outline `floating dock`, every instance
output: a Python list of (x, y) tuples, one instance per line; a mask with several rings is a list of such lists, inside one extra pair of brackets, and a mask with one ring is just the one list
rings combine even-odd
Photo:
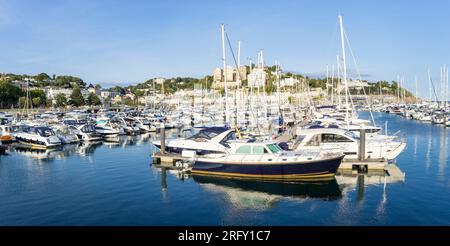
[(358, 170), (363, 172), (372, 171), (379, 171), (386, 170), (387, 167), (389, 163), (387, 160), (383, 159), (378, 159), (374, 160), (343, 160), (339, 168), (339, 169), (344, 170)]
[[(361, 161), (357, 160), (346, 160), (342, 162), (339, 168), (340, 171), (345, 171), (362, 172), (362, 173), (370, 171), (386, 171), (389, 165), (388, 161), (383, 159), (377, 160), (365, 160)], [(182, 161), (182, 162), (194, 159), (191, 157), (187, 157), (177, 154), (156, 152), (152, 154), (153, 163), (156, 164), (167, 167), (175, 167), (175, 165), (178, 161)]]

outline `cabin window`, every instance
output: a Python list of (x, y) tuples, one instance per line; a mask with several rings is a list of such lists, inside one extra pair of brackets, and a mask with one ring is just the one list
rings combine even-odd
[(265, 148), (264, 146), (253, 146), (253, 154), (261, 154), (268, 153), (268, 152)]
[(314, 136), (307, 142), (306, 146), (319, 146), (320, 140), (320, 135), (316, 135)]
[(236, 137), (235, 132), (229, 132), (231, 133), (227, 134), (225, 138), (220, 141), (220, 145), (221, 144), (226, 147), (228, 148), (230, 147), (228, 143), (228, 141), (232, 140), (236, 140)]
[(282, 150), (281, 149), (281, 148), (275, 144), (270, 144), (266, 146), (268, 147), (267, 148), (273, 153), (277, 153)]
[(297, 142), (295, 143), (300, 143), (304, 140), (306, 136), (304, 135), (299, 135), (297, 136), (295, 141)]
[(44, 137), (48, 137), (54, 134), (52, 130), (48, 128), (39, 128), (37, 129), (36, 129), (39, 135), (43, 136)]
[(322, 134), (322, 142), (324, 143), (328, 143), (345, 142), (353, 142), (353, 141), (344, 136), (339, 135), (335, 134)]
[(251, 154), (252, 150), (251, 152), (251, 146), (240, 146), (236, 151), (237, 154)]

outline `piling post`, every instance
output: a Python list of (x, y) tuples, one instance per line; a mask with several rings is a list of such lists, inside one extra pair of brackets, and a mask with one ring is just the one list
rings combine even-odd
[(160, 126), (160, 135), (161, 141), (160, 139), (161, 143), (161, 149), (160, 151), (163, 156), (165, 153), (165, 127), (164, 123), (161, 123)]
[(360, 129), (360, 134), (359, 151), (359, 160), (362, 161), (366, 158), (365, 157), (366, 134), (365, 130), (361, 124)]

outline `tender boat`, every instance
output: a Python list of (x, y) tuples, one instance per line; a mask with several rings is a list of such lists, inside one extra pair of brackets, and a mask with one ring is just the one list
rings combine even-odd
[(275, 142), (252, 142), (254, 143), (232, 142), (230, 146), (229, 152), (224, 154), (211, 154), (199, 157), (195, 157), (191, 172), (193, 175), (210, 175), (231, 178), (239, 178), (265, 180), (292, 181), (310, 181), (328, 180), (333, 179), (345, 155), (325, 155), (319, 151), (285, 151)]
[(3, 144), (4, 143), (12, 142), (13, 139), (10, 133), (10, 127), (7, 125), (0, 125), (0, 140)]

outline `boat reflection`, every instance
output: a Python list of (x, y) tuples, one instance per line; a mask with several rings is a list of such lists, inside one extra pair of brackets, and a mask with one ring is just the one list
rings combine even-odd
[(248, 180), (226, 179), (204, 176), (193, 176), (193, 180), (199, 184), (204, 189), (210, 192), (218, 192), (222, 193), (226, 196), (230, 203), (239, 208), (267, 209), (273, 207), (277, 201), (283, 198), (296, 199), (309, 199), (334, 200), (341, 197), (341, 191), (336, 181), (336, 180), (314, 183), (295, 183), (269, 182)]
[(313, 199), (325, 201), (326, 202), (339, 200), (339, 203), (353, 203), (350, 199), (352, 192), (356, 193), (356, 204), (361, 203), (365, 198), (366, 187), (374, 185), (383, 187), (383, 192), (379, 206), (379, 211), (383, 211), (387, 200), (387, 194), (386, 190), (387, 184), (402, 182), (405, 180), (405, 175), (395, 164), (390, 164), (386, 171), (376, 172), (372, 172), (361, 174), (349, 172), (344, 172), (337, 174), (334, 180), (323, 182), (297, 182), (293, 183), (273, 182), (239, 179), (229, 179), (217, 177), (194, 175), (190, 175), (185, 172), (155, 165), (152, 165), (152, 169), (161, 172), (161, 183), (163, 192), (168, 192), (168, 187), (166, 178), (168, 174), (172, 175), (183, 182), (191, 178), (203, 189), (208, 192), (222, 195), (236, 208), (269, 209), (274, 207), (279, 200), (286, 199), (304, 201)]
[(14, 152), (18, 154), (26, 157), (33, 160), (46, 161), (50, 161), (62, 159), (72, 156), (76, 155), (85, 157), (92, 156), (99, 147), (104, 146), (111, 149), (114, 148), (126, 148), (132, 146), (144, 144), (149, 141), (150, 135), (148, 134), (143, 134), (138, 136), (120, 136), (116, 138), (111, 138), (107, 140), (103, 141), (83, 142), (72, 144), (67, 144), (56, 148), (42, 149), (35, 149), (28, 146), (16, 143), (5, 146), (10, 152)]

